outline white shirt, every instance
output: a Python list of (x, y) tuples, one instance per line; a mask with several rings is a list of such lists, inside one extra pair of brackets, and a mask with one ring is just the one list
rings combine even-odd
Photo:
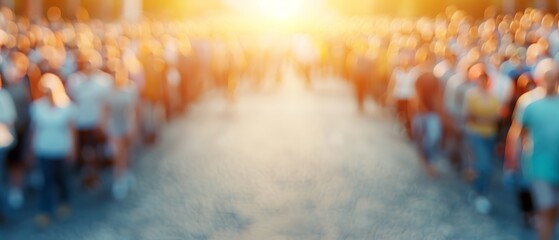
[(393, 71), (392, 78), (395, 82), (393, 95), (395, 99), (403, 100), (411, 98), (415, 92), (415, 87), (414, 85), (417, 78), (418, 73), (416, 69), (411, 69), (407, 71), (398, 68)]
[(496, 70), (488, 69), (488, 74), (491, 80), (491, 88), (490, 90), (492, 94), (494, 94), (502, 105), (507, 104), (511, 100), (512, 96), (512, 88), (513, 86), (512, 79), (506, 75)]
[(9, 126), (14, 126), (17, 116), (14, 103), (12, 99), (10, 94), (5, 90), (4, 89), (0, 89), (0, 123), (3, 123)]
[(79, 130), (85, 129), (86, 130), (93, 129), (99, 126), (101, 119), (104, 106), (104, 100), (111, 88), (113, 84), (112, 76), (101, 71), (97, 71), (88, 77), (80, 72), (72, 74), (69, 78), (68, 83), (68, 93), (75, 103), (77, 107), (77, 114), (76, 125)]
[(69, 154), (73, 146), (72, 131), (71, 125), (74, 121), (75, 117), (75, 106), (71, 104), (63, 107), (53, 107), (46, 98), (41, 98), (33, 103), (30, 110), (31, 114), (31, 118), (34, 129), (33, 141), (32, 145), (35, 155), (42, 157), (48, 157), (63, 158)]
[(449, 78), (446, 87), (444, 91), (444, 102), (446, 111), (450, 113), (454, 116), (458, 116), (462, 114), (462, 110), (460, 106), (458, 106), (457, 101), (456, 102), (458, 88), (460, 85), (466, 81), (466, 77), (462, 74), (458, 73)]

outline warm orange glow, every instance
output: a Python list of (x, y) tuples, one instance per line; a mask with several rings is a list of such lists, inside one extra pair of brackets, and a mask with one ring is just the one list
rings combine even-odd
[(325, 0), (226, 0), (226, 1), (232, 11), (241, 15), (245, 20), (248, 16), (250, 22), (254, 23), (267, 25), (271, 24), (285, 26), (299, 26), (313, 20), (316, 20), (320, 16), (327, 14)]

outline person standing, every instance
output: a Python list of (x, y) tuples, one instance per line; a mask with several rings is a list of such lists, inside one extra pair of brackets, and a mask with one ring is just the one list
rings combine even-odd
[(40, 213), (35, 219), (37, 226), (43, 228), (50, 224), (52, 215), (54, 212), (55, 198), (54, 193), (58, 193), (60, 203), (56, 212), (59, 218), (67, 218), (70, 212), (69, 203), (68, 169), (67, 162), (72, 160), (75, 153), (75, 149), (76, 137), (74, 123), (76, 110), (74, 106), (67, 95), (60, 79), (55, 74), (45, 74), (39, 81), (45, 96), (33, 102), (30, 109), (32, 132), (32, 151), (42, 173), (44, 181), (40, 194), (39, 205)]
[(13, 146), (14, 140), (13, 131), (14, 133), (14, 126), (16, 119), (16, 112), (14, 103), (10, 95), (6, 90), (2, 88), (2, 81), (0, 78), (0, 223), (2, 223), (4, 219), (4, 209), (5, 205), (4, 200), (5, 200), (4, 183), (2, 179), (4, 179), (5, 170), (4, 168), (5, 164), (4, 160), (6, 152)]
[(14, 124), (15, 140), (15, 145), (6, 153), (6, 159), (10, 174), (10, 186), (8, 192), (8, 202), (11, 207), (15, 209), (21, 208), (24, 203), (23, 186), (26, 163), (29, 157), (27, 154), (29, 146), (29, 123), (30, 125), (29, 109), (32, 99), (30, 88), (30, 80), (28, 74), (28, 70), (30, 65), (27, 57), (22, 52), (13, 52), (10, 56), (10, 61), (4, 74), (6, 82), (5, 89), (10, 95), (15, 105), (16, 116), (16, 120)]

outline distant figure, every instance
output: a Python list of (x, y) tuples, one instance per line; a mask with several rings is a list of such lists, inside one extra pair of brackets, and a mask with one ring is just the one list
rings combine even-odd
[(364, 54), (361, 54), (357, 57), (355, 65), (353, 68), (352, 80), (353, 80), (355, 95), (358, 108), (359, 112), (362, 113), (364, 112), (364, 106), (365, 100), (370, 84), (372, 78), (373, 70), (374, 63), (372, 59)]
[(130, 147), (129, 147), (132, 142), (132, 134), (137, 130), (136, 121), (138, 106), (138, 91), (136, 87), (130, 80), (127, 70), (122, 67), (116, 68), (115, 79), (115, 87), (111, 90), (107, 96), (106, 101), (108, 109), (108, 114), (107, 131), (113, 152), (114, 162), (114, 181), (112, 191), (114, 199), (124, 199), (129, 191), (131, 175), (128, 171), (129, 161), (128, 163)]
[(434, 177), (438, 174), (432, 164), (432, 162), (436, 156), (442, 135), (442, 100), (442, 93), (439, 81), (432, 73), (424, 73), (420, 75), (415, 83), (415, 95), (410, 108), (413, 118), (412, 122), (413, 138), (415, 140), (420, 153), (421, 164), (424, 168), (429, 176)]
[(105, 131), (106, 127), (107, 111), (105, 99), (113, 83), (112, 76), (100, 70), (101, 64), (101, 56), (96, 51), (92, 50), (85, 50), (79, 57), (80, 70), (69, 77), (68, 84), (68, 93), (76, 105), (77, 111), (76, 125), (78, 132), (78, 157), (81, 163), (86, 165), (87, 175), (84, 181), (85, 186), (93, 188), (97, 186), (101, 183), (98, 175), (98, 166), (101, 159), (101, 152), (106, 143), (106, 135)]
[(410, 109), (409, 104), (410, 100), (413, 96), (414, 90), (414, 85), (418, 75), (418, 73), (414, 68), (414, 57), (412, 53), (406, 50), (401, 52), (400, 55), (401, 60), (398, 66), (393, 71), (388, 90), (388, 96), (387, 101), (395, 104), (397, 114), (401, 122), (405, 126), (406, 134), (410, 139), (412, 135), (411, 130), (411, 123), (409, 109)]

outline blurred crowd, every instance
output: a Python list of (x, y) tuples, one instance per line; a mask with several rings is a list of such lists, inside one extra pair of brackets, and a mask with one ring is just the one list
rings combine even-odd
[(60, 9), (54, 8), (49, 10), (48, 17), (38, 22), (32, 22), (24, 17), (16, 16), (8, 9), (1, 9), (0, 18), (0, 222), (8, 220), (14, 211), (21, 208), (28, 196), (38, 196), (39, 208), (35, 223), (42, 228), (48, 226), (55, 218), (67, 218), (71, 213), (70, 203), (73, 183), (79, 182), (84, 189), (94, 191), (106, 186), (103, 182), (102, 173), (110, 172), (110, 191), (115, 199), (124, 199), (136, 180), (130, 170), (130, 156), (137, 148), (156, 143), (159, 130), (167, 121), (184, 112), (208, 85), (224, 92), (228, 100), (233, 100), (236, 80), (228, 75), (240, 68), (234, 64), (244, 62), (234, 50), (241, 49), (235, 42), (216, 38), (198, 31), (196, 35), (187, 35), (186, 24), (177, 24), (147, 21), (135, 24), (119, 23), (108, 23), (84, 18), (74, 21), (68, 21), (61, 18)]
[(491, 195), (494, 191), (493, 180), (500, 174), (503, 186), (515, 193), (518, 206), (527, 227), (536, 227), (540, 239), (552, 239), (559, 207), (559, 144), (559, 100), (557, 96), (559, 76), (559, 15), (548, 14), (540, 10), (530, 9), (511, 15), (498, 15), (490, 8), (486, 10), (484, 19), (474, 19), (461, 10), (451, 8), (434, 18), (406, 19), (374, 18), (361, 23), (361, 27), (348, 44), (350, 51), (346, 67), (347, 77), (354, 83), (356, 100), (361, 111), (366, 96), (370, 95), (381, 105), (394, 110), (409, 139), (415, 143), (421, 155), (420, 165), (435, 179), (439, 173), (432, 161), (442, 157), (447, 160), (460, 176), (472, 186), (469, 197), (475, 209), (483, 214), (491, 213), (492, 206)]
[(182, 113), (207, 89), (218, 90), (229, 103), (234, 103), (238, 87), (242, 80), (257, 90), (267, 81), (280, 85), (287, 65), (295, 69), (308, 89), (312, 90), (313, 82), (336, 76), (354, 86), (357, 109), (364, 113), (367, 96), (386, 109), (393, 109), (405, 130), (405, 134), (418, 148), (421, 158), (420, 164), (431, 177), (436, 178), (439, 172), (432, 162), (440, 158), (447, 159), (459, 176), (472, 185), (470, 196), (474, 209), (485, 215), (491, 212), (492, 180), (502, 171), (503, 185), (514, 192), (525, 224), (536, 228), (541, 239), (552, 239), (559, 203), (559, 145), (559, 99), (557, 95), (559, 83), (559, 16), (532, 9), (510, 15), (499, 15), (491, 8), (486, 11), (484, 19), (475, 19), (459, 9), (449, 8), (434, 18), (405, 19), (382, 17), (352, 18), (319, 27), (303, 34), (280, 33), (264, 36), (247, 33), (241, 34), (187, 22), (165, 22), (144, 20), (138, 23), (109, 23), (83, 18), (73, 21), (62, 20), (59, 10), (50, 10), (47, 19), (34, 23), (3, 8), (0, 16), (0, 153), (0, 180), (0, 220), (8, 209), (17, 209), (23, 205), (28, 187), (37, 190), (39, 199), (39, 213), (35, 221), (43, 228), (55, 218), (64, 218), (70, 214), (70, 183), (79, 181), (85, 189), (97, 189), (101, 184), (100, 171), (112, 171), (111, 192), (116, 199), (123, 199), (134, 184), (133, 174), (129, 170), (131, 153), (134, 148), (156, 142), (158, 131), (165, 122)]

